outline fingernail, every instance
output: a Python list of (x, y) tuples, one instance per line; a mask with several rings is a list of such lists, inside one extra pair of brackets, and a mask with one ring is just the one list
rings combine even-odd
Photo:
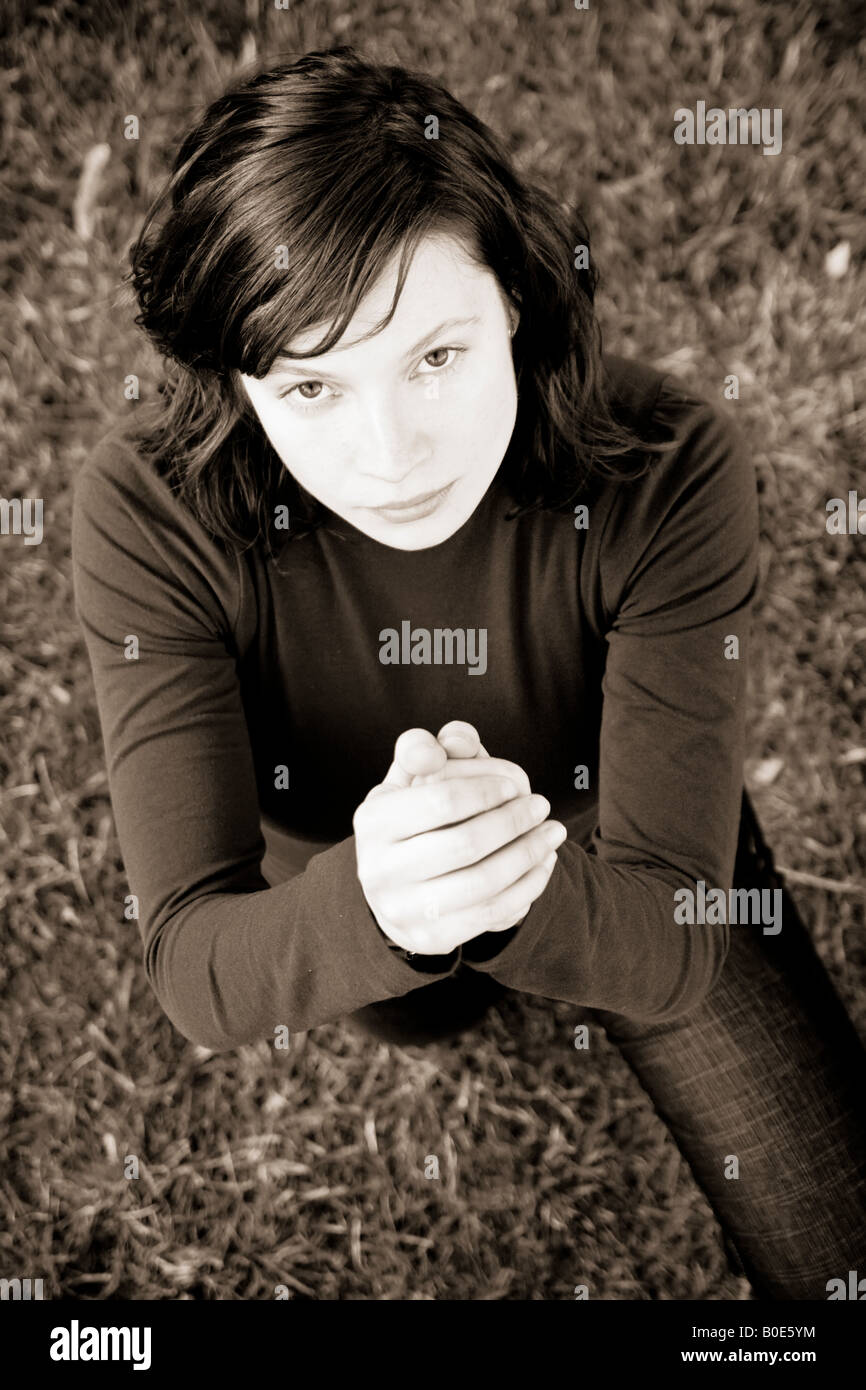
[(531, 795), (528, 805), (531, 814), (540, 818), (548, 815), (551, 809), (549, 801), (542, 794)]
[(563, 825), (556, 823), (549, 826), (545, 827), (543, 834), (546, 842), (550, 845), (552, 849), (557, 847), (567, 838), (567, 833)]

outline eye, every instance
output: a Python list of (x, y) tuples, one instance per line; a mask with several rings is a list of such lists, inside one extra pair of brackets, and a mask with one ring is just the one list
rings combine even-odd
[[(326, 395), (321, 392), (328, 384), (318, 379), (311, 379), (288, 386), (277, 393), (277, 399), (290, 401), (293, 409), (303, 412), (321, 409), (327, 402), (339, 398), (334, 394)], [(429, 375), (444, 376), (455, 370), (458, 356), (468, 351), (465, 346), (437, 347), (429, 351), (422, 360), (433, 368), (433, 372), (421, 372), (420, 375)], [(429, 363), (428, 358), (454, 353), (454, 358), (449, 362)], [(315, 395), (306, 394), (311, 388), (318, 388)]]
[(447, 355), (449, 351), (455, 350), (443, 347), (439, 347), (431, 351), (425, 355), (424, 361), (433, 366), (444, 366), (447, 364), (443, 362), (435, 363), (429, 363), (428, 359), (439, 354), (443, 354)]
[(295, 395), (298, 401), (306, 402), (305, 409), (329, 398), (320, 393), (312, 396), (303, 394), (310, 387), (321, 388), (327, 384), (317, 379), (312, 379), (298, 383), (277, 393), (277, 398), (281, 400)]
[[(455, 366), (458, 355), (466, 351), (465, 347), (439, 347), (426, 353), (423, 361), (436, 368), (435, 375), (445, 375)], [(439, 354), (447, 354), (454, 353), (456, 357), (449, 363), (442, 362), (438, 363), (429, 363), (428, 359)], [(428, 373), (422, 373), (423, 376)]]

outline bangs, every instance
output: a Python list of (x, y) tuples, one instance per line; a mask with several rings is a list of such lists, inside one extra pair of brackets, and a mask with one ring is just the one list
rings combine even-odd
[[(240, 321), (238, 332), (241, 349), (238, 370), (259, 380), (268, 374), (279, 356), (302, 360), (328, 353), (340, 342), (364, 299), (399, 254), (397, 282), (388, 313), (357, 341), (365, 341), (377, 335), (390, 323), (396, 311), (415, 252), (426, 234), (450, 234), (459, 237), (472, 257), (478, 261), (476, 230), (457, 212), (450, 216), (439, 203), (419, 208), (407, 226), (405, 206), (399, 212), (384, 209), (378, 225), (367, 226), (359, 239), (357, 226), (344, 227), (330, 222), (327, 247), (308, 237), (301, 244), (295, 257), (289, 254), (276, 291), (270, 297), (256, 304)], [(324, 325), (324, 335), (304, 352), (290, 351), (291, 343), (297, 338)]]

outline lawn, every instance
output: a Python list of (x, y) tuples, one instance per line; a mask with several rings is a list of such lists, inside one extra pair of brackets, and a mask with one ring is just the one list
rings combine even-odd
[[(146, 983), (136, 925), (122, 919), (126, 882), (113, 822), (90, 672), (72, 608), (68, 527), (73, 479), (102, 431), (125, 410), (124, 378), (135, 372), (145, 400), (158, 386), (160, 362), (134, 326), (123, 258), (186, 125), (226, 82), (258, 62), (347, 41), (378, 57), (431, 71), (507, 139), (520, 169), (584, 208), (603, 278), (600, 309), (607, 347), (675, 371), (734, 417), (753, 446), (761, 486), (762, 574), (749, 719), (748, 780), (761, 820), (833, 981), (866, 1039), (866, 796), (866, 536), (828, 534), (826, 502), (856, 489), (865, 496), (866, 156), (863, 40), (843, 5), (775, 0), (593, 0), (587, 12), (564, 0), (477, 4), (476, 0), (250, 3), (14, 3), (0, 22), (6, 65), (0, 76), (3, 154), (0, 353), (1, 496), (45, 499), (42, 544), (0, 535), (0, 904), (2, 911), (0, 1058), (0, 1276), (44, 1278), (47, 1298), (270, 1299), (279, 1283), (300, 1299), (569, 1299), (582, 1282), (597, 1299), (749, 1299), (749, 1286), (730, 1269), (718, 1225), (667, 1131), (620, 1055), (594, 1026), (588, 1053), (573, 1049), (576, 1006), (513, 994), (468, 1037), (428, 1048), (394, 1048), (335, 1023), (292, 1036), (287, 1052), (262, 1044), (215, 1056), (185, 1041), (166, 1020)], [(781, 108), (783, 150), (674, 143), (674, 110), (709, 105)], [(440, 1179), (425, 1178), (426, 1156), (438, 1156)], [(739, 377), (739, 398), (725, 399), (725, 378)]]

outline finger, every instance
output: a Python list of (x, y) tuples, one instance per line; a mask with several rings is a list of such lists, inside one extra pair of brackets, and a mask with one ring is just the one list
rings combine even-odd
[[(420, 883), (437, 877), (443, 886), (442, 912), (454, 912), (490, 897), (504, 885), (493, 877), (500, 867), (509, 869), (522, 852), (525, 860), (522, 873), (536, 863), (540, 852), (548, 852), (545, 835), (555, 830), (557, 835), (565, 835), (562, 821), (550, 820), (550, 803), (545, 796), (513, 796), (511, 800), (452, 826), (446, 826), (396, 842), (392, 850), (393, 871), (409, 883)], [(497, 856), (510, 847), (514, 852), (508, 864), (502, 867)], [(459, 877), (463, 869), (475, 869), (474, 880)], [(483, 892), (482, 872), (488, 873), (490, 888)], [(474, 898), (460, 897), (467, 888), (477, 891)], [(542, 831), (541, 838), (534, 831)]]
[[(443, 726), (437, 736), (438, 742), (445, 750), (449, 759), (468, 759), (479, 758), (488, 759), (490, 755), (481, 743), (477, 732), (473, 726), (463, 721), (454, 720)], [(427, 781), (438, 780), (437, 772), (430, 774), (418, 774), (411, 779), (410, 785), (414, 785)]]
[(486, 932), (504, 932), (524, 919), (533, 904), (545, 891), (557, 862), (557, 855), (553, 852), (518, 879), (494, 899), (480, 906), (471, 907), (439, 918), (435, 896), (430, 895), (431, 884), (426, 885), (424, 903), (426, 911), (425, 920), (447, 929), (449, 941), (462, 944)]
[(525, 795), (532, 792), (528, 777), (520, 766), (505, 759), (492, 758), (482, 759), (478, 758), (470, 759), (450, 759), (435, 772), (414, 778), (413, 786), (423, 786), (457, 778), (482, 776), (495, 774), (504, 776), (513, 780), (521, 794)]
[(450, 758), (473, 758), (477, 756), (489, 756), (483, 750), (477, 730), (467, 722), (454, 720), (443, 726), (437, 734), (437, 739)]
[(548, 884), (558, 861), (556, 851), (552, 852), (508, 888), (494, 901), (488, 914), (491, 920), (486, 930), (495, 931), (505, 931), (525, 917), (533, 903), (541, 896)]
[(399, 736), (395, 744), (394, 757), (407, 774), (413, 775), (432, 772), (443, 766), (447, 758), (442, 757), (443, 750), (437, 739), (427, 729), (415, 728), (406, 731)]
[(393, 761), (379, 787), (407, 788), (416, 774), (432, 774), (447, 761), (447, 753), (443, 759), (444, 750), (431, 733), (421, 727), (403, 731), (396, 741)]
[(543, 863), (553, 851), (561, 845), (567, 836), (566, 828), (559, 822), (549, 821), (523, 834), (483, 860), (468, 867), (418, 882), (417, 889), (419, 903), (423, 901), (428, 919), (433, 911), (439, 919), (471, 909), (483, 910), (484, 905), (510, 889), (517, 880)]
[(484, 762), (460, 762), (453, 765), (480, 769), (480, 773), (450, 779), (444, 784), (435, 783), (406, 788), (392, 787), (375, 787), (364, 802), (365, 831), (368, 836), (393, 844), (427, 832), (468, 820), (519, 795), (520, 789), (508, 771), (503, 776), (500, 768), (511, 766), (492, 759)]

